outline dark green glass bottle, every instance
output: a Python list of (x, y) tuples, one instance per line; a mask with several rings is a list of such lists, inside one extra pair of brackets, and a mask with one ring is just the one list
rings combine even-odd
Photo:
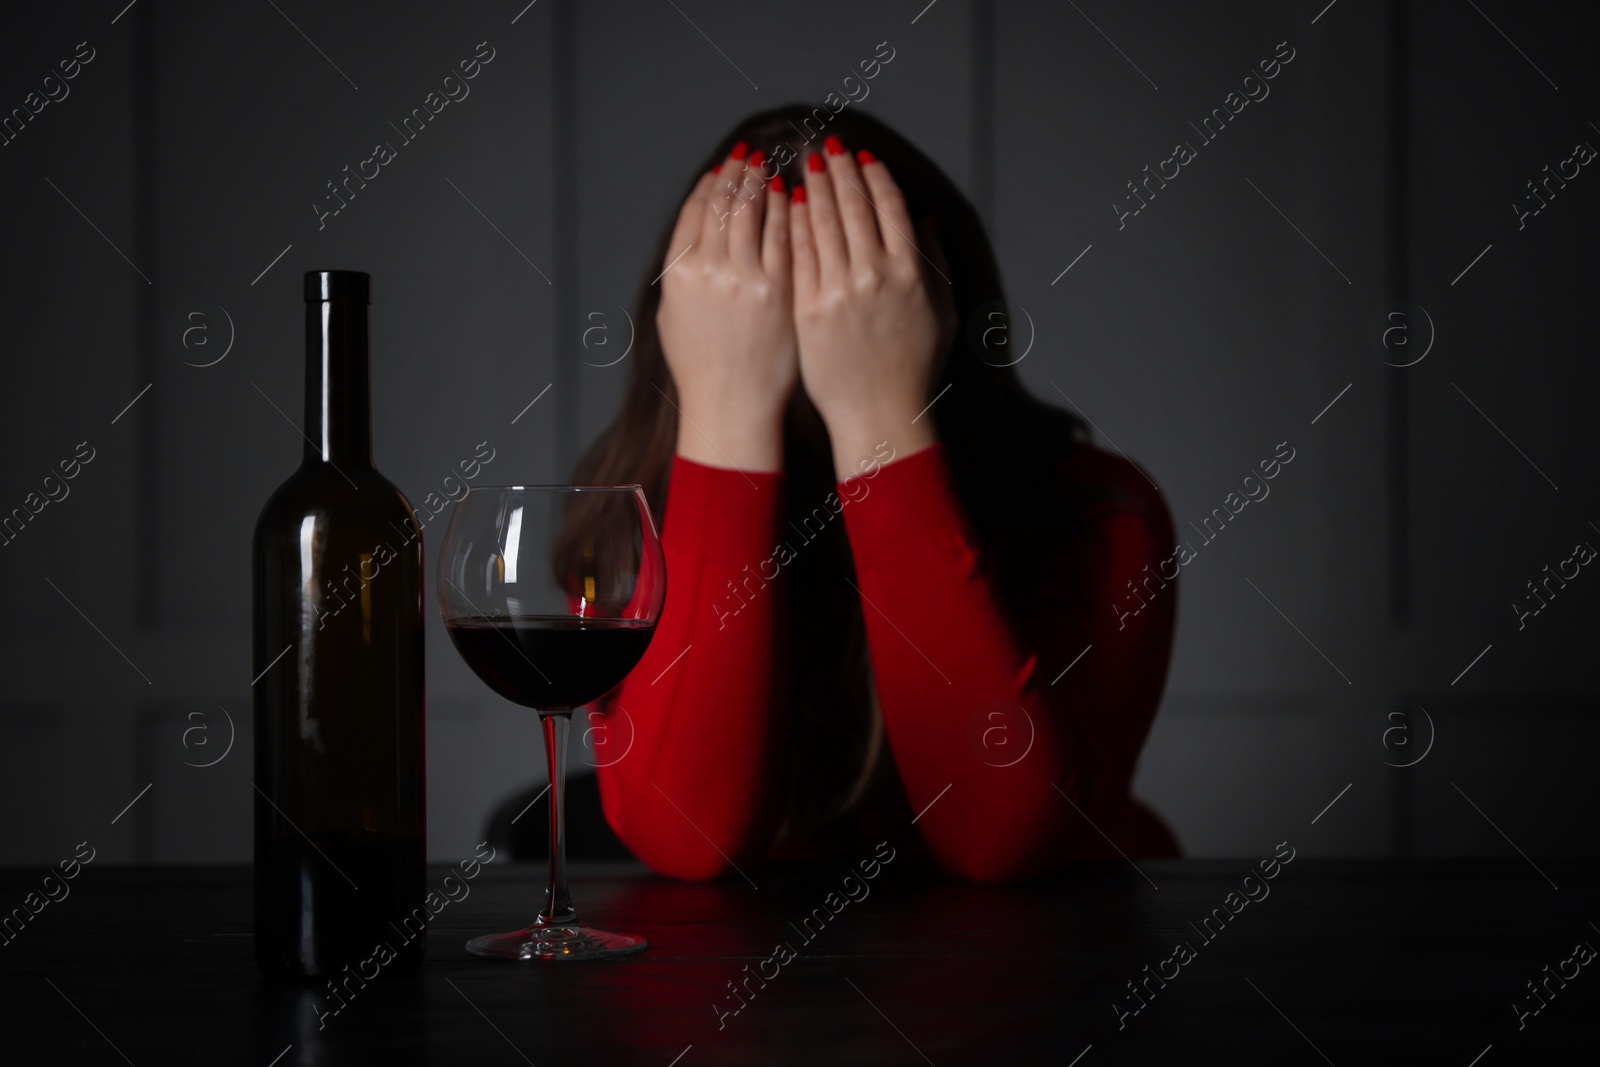
[(258, 966), (269, 975), (302, 978), (403, 973), (421, 963), (425, 937), (425, 857), (423, 547), (413, 510), (400, 492), (372, 465), (369, 381), (369, 275), (347, 271), (316, 271), (305, 274), (307, 352), (303, 463), (269, 499), (256, 524), (253, 553), (255, 801), (255, 943)]

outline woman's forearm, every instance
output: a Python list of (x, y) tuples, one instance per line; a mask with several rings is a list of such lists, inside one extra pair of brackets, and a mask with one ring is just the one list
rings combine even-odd
[[(1168, 597), (1120, 632), (1109, 609), (1117, 583), (1155, 557), (1159, 536), (1147, 521), (1125, 514), (1097, 515), (1074, 545), (1058, 545), (1033, 560), (1040, 591), (1049, 591), (1024, 619), (1013, 618), (1002, 605), (956, 502), (939, 451), (923, 451), (883, 470), (864, 499), (845, 512), (856, 560), (868, 641), (889, 743), (924, 840), (947, 871), (976, 882), (1007, 881), (1039, 872), (1064, 860), (1108, 852), (1099, 828), (1113, 830), (1126, 800), (1133, 765), (1159, 699), (1176, 597)], [(1080, 599), (1103, 594), (1104, 618)]]
[(661, 533), (668, 572), (667, 602), (650, 647), (642, 662), (606, 702), (608, 744), (625, 753), (597, 768), (607, 820), (636, 857), (661, 874), (688, 879), (713, 878), (764, 853), (775, 827), (781, 778), (774, 754), (780, 701), (782, 579), (764, 580), (759, 574), (778, 537), (783, 493), (781, 474), (717, 469), (682, 459), (675, 461)]

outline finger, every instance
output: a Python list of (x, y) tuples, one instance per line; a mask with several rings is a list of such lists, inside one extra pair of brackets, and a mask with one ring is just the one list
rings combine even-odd
[(793, 196), (788, 208), (792, 257), (792, 275), (797, 299), (807, 298), (818, 286), (818, 256), (811, 225), (806, 186), (794, 188)]
[(806, 198), (806, 211), (816, 253), (819, 280), (833, 274), (843, 274), (848, 268), (849, 260), (846, 239), (841, 226), (835, 193), (826, 162), (821, 154), (813, 153), (807, 160), (805, 180)]
[(700, 229), (700, 242), (706, 254), (721, 256), (727, 253), (727, 224), (732, 207), (731, 200), (735, 185), (743, 173), (744, 161), (748, 154), (748, 145), (741, 140), (732, 149), (721, 165), (714, 184), (708, 193)]
[(791, 275), (790, 204), (785, 184), (781, 176), (774, 175), (770, 180), (764, 193), (767, 201), (765, 208), (765, 225), (762, 239), (761, 256), (763, 270), (768, 276), (781, 281), (787, 280)]
[(914, 265), (919, 258), (915, 227), (911, 221), (904, 197), (885, 165), (863, 149), (856, 156), (882, 231), (885, 251), (890, 260), (905, 265)]
[(855, 161), (838, 137), (831, 135), (824, 140), (824, 149), (834, 189), (851, 262), (856, 265), (875, 262), (882, 258), (885, 244), (879, 234), (872, 205), (868, 200), (860, 171)]
[(698, 238), (705, 209), (705, 199), (716, 178), (714, 173), (709, 171), (701, 175), (682, 205), (670, 239), (666, 254), (668, 261), (679, 255)]
[(725, 221), (730, 259), (758, 269), (761, 264), (760, 240), (763, 220), (767, 203), (766, 184), (762, 171), (765, 155), (759, 149), (750, 155), (733, 180), (736, 188), (729, 204), (729, 215)]

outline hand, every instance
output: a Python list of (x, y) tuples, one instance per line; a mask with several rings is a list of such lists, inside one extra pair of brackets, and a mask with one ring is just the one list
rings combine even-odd
[(841, 479), (860, 473), (859, 462), (886, 439), (902, 457), (935, 441), (933, 419), (919, 417), (928, 402), (942, 330), (922, 272), (922, 259), (903, 197), (884, 164), (863, 152), (860, 165), (834, 136), (824, 140), (825, 153), (808, 158), (805, 190), (791, 208), (795, 317), (801, 381), (828, 427), (837, 476)]
[(782, 414), (797, 380), (797, 356), (793, 325), (788, 197), (762, 179), (759, 152), (747, 162), (742, 141), (716, 174), (704, 174), (683, 206), (666, 256), (657, 324), (665, 358), (676, 384), (680, 408), (677, 454), (708, 465), (760, 471), (782, 470)]

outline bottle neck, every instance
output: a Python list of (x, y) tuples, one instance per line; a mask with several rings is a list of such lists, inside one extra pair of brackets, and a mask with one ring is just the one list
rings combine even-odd
[(372, 466), (370, 409), (368, 305), (363, 301), (332, 300), (306, 303), (305, 461), (368, 469)]

